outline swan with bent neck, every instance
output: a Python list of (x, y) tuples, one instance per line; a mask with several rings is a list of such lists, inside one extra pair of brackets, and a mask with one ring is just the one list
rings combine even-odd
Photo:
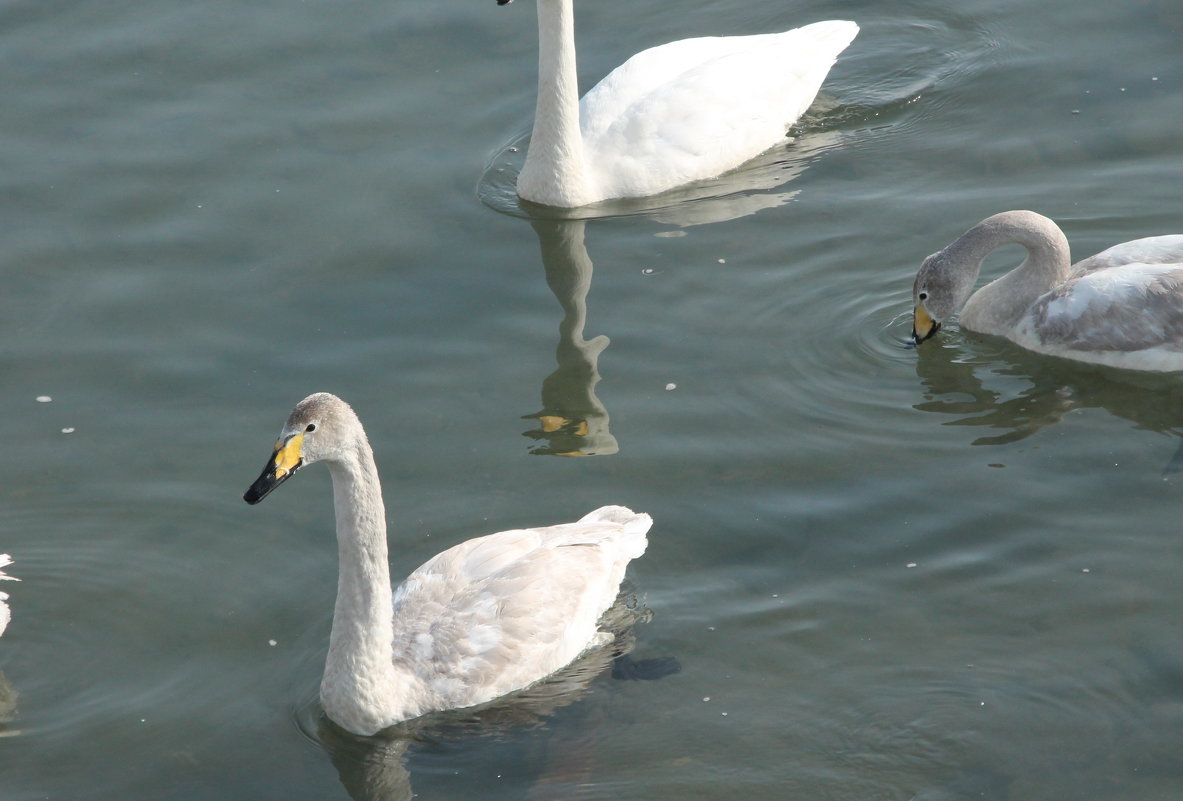
[(856, 36), (859, 27), (851, 21), (829, 20), (776, 34), (684, 39), (649, 49), (633, 56), (594, 86), (581, 101), (578, 94), (573, 0), (537, 0), (539, 67), (537, 107), (527, 157), (517, 181), (518, 195), (525, 200), (554, 207), (573, 208), (608, 199), (649, 196), (700, 180), (714, 178), (786, 140), (788, 128), (809, 108), (836, 58)]
[[(1121, 243), (1072, 265), (1068, 241), (1059, 227), (1048, 218), (1029, 210), (1002, 211), (980, 222), (942, 250), (924, 260), (913, 285), (914, 324), (912, 338), (917, 345), (934, 336), (949, 317), (961, 310), (960, 323), (966, 330), (1004, 337), (1030, 350), (1074, 360), (1129, 369), (1161, 372), (1183, 370), (1183, 235), (1154, 236)], [(993, 251), (1010, 243), (1025, 247), (1028, 255), (1018, 267), (974, 292), (983, 260)]]
[(399, 722), (432, 712), (481, 704), (541, 681), (589, 650), (613, 639), (596, 626), (601, 616), (616, 600), (627, 563), (645, 551), (651, 518), (619, 506), (604, 506), (573, 523), (496, 533), (463, 542), (433, 557), (407, 577), (392, 593), (388, 566), (385, 510), (372, 449), (357, 415), (344, 401), (328, 393), (317, 393), (299, 402), (285, 423), (268, 464), (243, 498), (254, 505), (307, 464), (324, 461), (332, 478), (338, 546), (339, 580), (327, 658), (320, 693), (325, 714), (344, 729), (367, 736)]

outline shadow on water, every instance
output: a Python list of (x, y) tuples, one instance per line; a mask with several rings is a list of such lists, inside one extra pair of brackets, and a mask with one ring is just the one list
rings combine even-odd
[(974, 427), (990, 431), (974, 439), (971, 445), (1003, 445), (1023, 440), (1080, 409), (1099, 408), (1133, 423), (1139, 429), (1157, 432), (1179, 440), (1176, 452), (1164, 466), (1164, 475), (1183, 471), (1183, 375), (1144, 373), (1090, 365), (1032, 353), (998, 339), (974, 337), (971, 341), (964, 332), (952, 332), (948, 340), (926, 343), (916, 349), (916, 371), (925, 388), (925, 399), (912, 408), (951, 417), (944, 425)]
[(569, 456), (615, 454), (620, 448), (609, 430), (609, 413), (594, 392), (599, 379), (598, 358), (611, 341), (603, 334), (590, 340), (583, 338), (587, 316), (587, 298), (594, 269), (584, 242), (584, 220), (534, 220), (532, 224), (538, 237), (548, 285), (564, 311), (556, 354), (558, 368), (543, 381), (541, 392), (542, 409), (522, 418), (537, 420), (539, 427), (523, 433), (541, 443), (530, 451), (535, 454)]
[(630, 592), (625, 592), (601, 622), (601, 628), (615, 634), (611, 642), (590, 651), (564, 669), (536, 685), (481, 706), (438, 713), (398, 724), (370, 738), (351, 734), (325, 718), (316, 704), (306, 708), (298, 721), (303, 733), (326, 748), (343, 786), (354, 801), (391, 801), (414, 798), (411, 779), (420, 762), (424, 773), (452, 775), (478, 764), (489, 766), (496, 774), (520, 772), (522, 762), (515, 758), (512, 764), (500, 758), (504, 747), (517, 754), (531, 731), (546, 730), (541, 758), (529, 762), (540, 765), (534, 777), (523, 777), (530, 788), (529, 798), (546, 798), (603, 773), (596, 754), (596, 722), (602, 711), (595, 708), (580, 709), (556, 723), (556, 713), (588, 696), (594, 681), (610, 670), (613, 679), (657, 679), (679, 672), (680, 664), (672, 657), (635, 660), (630, 656), (635, 644), (633, 625), (651, 618), (652, 613)]

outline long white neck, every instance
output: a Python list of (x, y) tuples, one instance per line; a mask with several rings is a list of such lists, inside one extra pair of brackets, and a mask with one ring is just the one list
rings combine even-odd
[(548, 205), (570, 208), (591, 202), (592, 195), (579, 120), (579, 103), (574, 28), (573, 0), (538, 0), (539, 62), (538, 94), (534, 125), (526, 160), (518, 179), (518, 194), (527, 200)]
[(983, 260), (994, 250), (1008, 244), (1020, 244), (1028, 250), (1027, 257), (1021, 265), (977, 291), (966, 304), (961, 316), (962, 323), (973, 330), (985, 333), (1001, 333), (1011, 328), (1036, 298), (1064, 281), (1070, 271), (1070, 254), (1068, 242), (1062, 231), (1050, 219), (1029, 211), (1011, 211), (998, 214), (984, 220), (948, 247), (947, 251), (957, 250), (956, 260), (973, 264), (975, 280)]
[(321, 689), (322, 703), (330, 717), (353, 732), (372, 732), (389, 724), (392, 703), (396, 703), (399, 687), (392, 661), (392, 595), (388, 563), (385, 512), (377, 470), (368, 441), (360, 430), (357, 446), (339, 460), (327, 461), (333, 483), (339, 558), (339, 581), (328, 654)]

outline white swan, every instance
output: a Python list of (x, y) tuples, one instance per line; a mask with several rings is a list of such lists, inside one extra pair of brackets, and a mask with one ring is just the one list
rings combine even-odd
[(859, 31), (856, 23), (845, 21), (826, 21), (776, 34), (696, 38), (672, 42), (636, 54), (598, 83), (580, 102), (578, 95), (572, 0), (537, 0), (539, 39), (539, 74), (537, 106), (529, 149), (517, 183), (519, 197), (536, 203), (569, 209), (607, 199), (646, 196), (719, 175), (746, 162), (785, 139), (788, 127), (809, 107), (834, 62)]
[[(982, 221), (942, 250), (924, 260), (915, 280), (913, 291), (914, 315), (913, 339), (916, 345), (935, 335), (950, 316), (962, 309), (961, 326), (973, 332), (1002, 336), (1033, 351), (1085, 362), (1145, 371), (1183, 371), (1183, 235), (1156, 236), (1121, 243), (1071, 266), (1067, 239), (1054, 221), (1029, 210), (1001, 212)], [(1028, 258), (1004, 276), (973, 292), (983, 260), (994, 250), (1009, 243), (1025, 246)]]
[[(2, 635), (11, 619), (11, 612), (7, 604), (8, 597), (8, 593), (0, 592), (0, 635)], [(0, 554), (0, 568), (3, 568), (12, 563), (12, 559), (10, 555), (6, 554)], [(0, 569), (0, 580), (20, 581), (17, 578), (6, 575), (2, 569)]]
[(387, 557), (386, 520), (377, 469), (364, 429), (351, 407), (334, 395), (319, 392), (299, 402), (287, 420), (264, 472), (243, 496), (254, 505), (304, 465), (324, 460), (332, 476), (339, 556), (339, 583), (320, 697), (327, 716), (352, 733), (369, 735), (398, 722), (431, 712), (480, 704), (539, 681), (571, 662), (584, 651), (612, 638), (597, 628), (598, 619), (615, 601), (628, 562), (644, 553), (651, 517), (617, 506), (605, 506), (570, 524), (502, 532), (469, 540), (438, 554), (413, 572), (391, 593)]

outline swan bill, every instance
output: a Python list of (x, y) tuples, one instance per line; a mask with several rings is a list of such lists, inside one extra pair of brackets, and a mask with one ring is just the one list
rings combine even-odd
[(918, 304), (914, 310), (914, 323), (912, 333), (913, 342), (917, 345), (937, 334), (941, 328), (941, 324), (933, 319), (928, 313), (923, 304)]
[(244, 501), (252, 505), (257, 504), (282, 483), (292, 476), (303, 464), (302, 450), (303, 432), (290, 437), (285, 441), (276, 442), (275, 451), (260, 475), (243, 496)]

